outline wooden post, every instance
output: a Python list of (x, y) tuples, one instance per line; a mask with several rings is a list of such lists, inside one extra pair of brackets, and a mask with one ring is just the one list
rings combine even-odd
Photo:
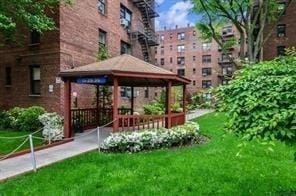
[(131, 114), (129, 115), (133, 115), (134, 111), (134, 87), (131, 87)]
[(96, 109), (97, 115), (96, 116), (97, 120), (96, 118), (97, 122), (97, 125), (100, 126), (100, 112), (99, 108), (100, 94), (100, 86), (98, 85), (96, 85)]
[(183, 84), (183, 111), (186, 115), (186, 84)]
[(119, 122), (118, 115), (119, 117), (118, 112), (118, 98), (119, 100), (118, 93), (118, 89), (119, 91), (118, 84), (118, 79), (115, 77), (114, 76), (113, 83), (113, 118), (114, 122), (113, 123), (113, 131), (116, 132), (119, 130)]
[(166, 111), (167, 117), (166, 124), (166, 128), (169, 128), (167, 129), (171, 128), (171, 123), (172, 125), (171, 120), (172, 120), (171, 117), (171, 101), (172, 81), (168, 81), (168, 83), (166, 89)]
[(64, 83), (64, 137), (66, 138), (70, 138), (72, 136), (71, 119), (71, 83), (69, 79), (67, 79)]

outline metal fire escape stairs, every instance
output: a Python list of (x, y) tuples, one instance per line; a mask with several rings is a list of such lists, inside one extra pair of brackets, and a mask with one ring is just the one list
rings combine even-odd
[(155, 10), (155, 0), (133, 0), (133, 2), (140, 11), (141, 12), (142, 20), (140, 23), (143, 25), (137, 27), (136, 29), (131, 31), (131, 39), (133, 40), (137, 40), (140, 42), (144, 59), (144, 60), (148, 62), (152, 62), (151, 55), (152, 57), (151, 51), (151, 47), (156, 46), (158, 45), (158, 41), (157, 37), (155, 33), (154, 23), (152, 21), (153, 18), (159, 17), (158, 13)]

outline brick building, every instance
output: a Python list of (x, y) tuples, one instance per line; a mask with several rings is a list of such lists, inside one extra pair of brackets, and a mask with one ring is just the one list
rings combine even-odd
[[(222, 53), (217, 43), (213, 41), (209, 42), (204, 41), (199, 38), (199, 32), (195, 28), (188, 25), (186, 28), (178, 28), (177, 26), (173, 29), (165, 29), (157, 32), (160, 40), (160, 45), (155, 48), (156, 58), (156, 64), (167, 69), (177, 73), (192, 80), (191, 85), (188, 85), (188, 90), (190, 94), (205, 90), (211, 87), (215, 87), (221, 84), (227, 83), (226, 75), (233, 71), (230, 63)], [(224, 38), (235, 36), (232, 26), (228, 26), (223, 29), (222, 33)], [(230, 48), (229, 52), (233, 52), (235, 48)]]
[(265, 33), (266, 35), (270, 33), (271, 31), (271, 35), (270, 37), (264, 46), (263, 51), (263, 59), (265, 60), (269, 60), (274, 58), (284, 53), (285, 49), (291, 47), (296, 46), (296, 36), (295, 38), (296, 32), (296, 1), (291, 1), (291, 4), (286, 9), (287, 1), (284, 0), (279, 2), (279, 8), (278, 6), (279, 11), (284, 10), (284, 14), (283, 15), (277, 24), (273, 24), (268, 26), (266, 29)]
[[(76, 0), (72, 6), (59, 6), (54, 16), (59, 31), (47, 32), (41, 35), (34, 31), (25, 33), (22, 46), (16, 46), (8, 45), (0, 49), (0, 108), (5, 109), (16, 106), (27, 107), (27, 106), (38, 105), (45, 107), (49, 111), (63, 112), (63, 83), (58, 76), (58, 73), (63, 70), (95, 62), (100, 47), (105, 46), (113, 57), (124, 53), (128, 53), (139, 58), (148, 61), (154, 58), (150, 47), (157, 44), (154, 33), (154, 18), (158, 16), (154, 9), (154, 1), (134, 0), (122, 0), (118, 1), (98, 0)], [(79, 107), (87, 107), (93, 103), (95, 88), (88, 86), (77, 86), (73, 85), (73, 93), (77, 95)], [(153, 97), (146, 91), (136, 91), (139, 98), (135, 99), (135, 104), (141, 105), (143, 100)], [(127, 100), (128, 89), (124, 88), (121, 90), (122, 98)]]

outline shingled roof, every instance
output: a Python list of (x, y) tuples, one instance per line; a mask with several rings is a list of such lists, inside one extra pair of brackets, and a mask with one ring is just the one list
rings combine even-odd
[(75, 77), (90, 76), (103, 75), (124, 76), (137, 77), (141, 78), (141, 76), (144, 78), (170, 79), (177, 80), (184, 83), (188, 83), (191, 81), (183, 77), (178, 76), (177, 74), (162, 68), (146, 62), (142, 60), (127, 54), (122, 55), (102, 61), (90, 64), (62, 71), (60, 74), (61, 77)]

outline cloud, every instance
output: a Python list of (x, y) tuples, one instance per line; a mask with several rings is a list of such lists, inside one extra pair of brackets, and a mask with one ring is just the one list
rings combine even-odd
[(176, 25), (183, 27), (187, 25), (188, 24), (192, 24), (192, 23), (189, 18), (189, 16), (190, 12), (193, 7), (193, 4), (189, 1), (181, 1), (183, 2), (178, 2), (174, 4), (166, 11), (160, 12), (160, 17), (156, 19), (156, 29), (158, 29), (159, 31), (160, 28), (165, 26), (169, 28), (173, 28)]
[(155, 1), (158, 5), (162, 4), (165, 0), (155, 0)]

